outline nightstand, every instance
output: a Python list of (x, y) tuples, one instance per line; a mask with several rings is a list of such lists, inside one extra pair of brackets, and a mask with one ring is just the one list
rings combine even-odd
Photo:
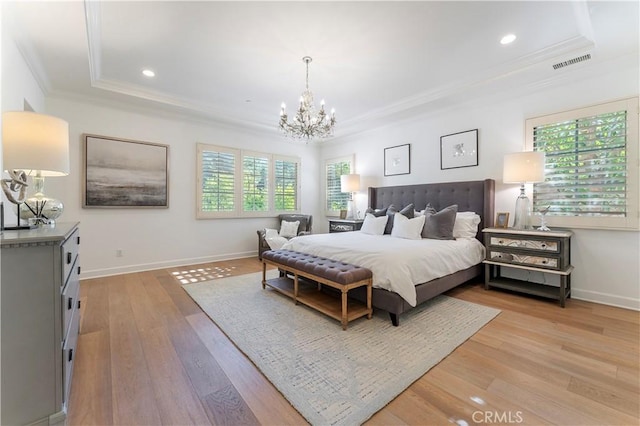
[(329, 233), (340, 232), (344, 232), (357, 231), (361, 229), (363, 223), (363, 219), (329, 219)]
[[(572, 232), (567, 230), (538, 231), (534, 230), (520, 230), (508, 228), (487, 228), (483, 230), (486, 250), (485, 265), (485, 290), (494, 287), (558, 300), (561, 307), (565, 307), (565, 300), (570, 297), (571, 289), (570, 276), (574, 268), (571, 264), (570, 247)], [(501, 276), (502, 267), (548, 273), (559, 276), (560, 283), (559, 287)]]

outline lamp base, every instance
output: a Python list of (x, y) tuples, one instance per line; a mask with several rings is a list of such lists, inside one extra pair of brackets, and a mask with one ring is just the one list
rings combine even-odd
[(345, 218), (353, 220), (357, 219), (357, 213), (354, 200), (349, 200), (347, 205), (348, 209), (347, 210), (347, 214)]
[(528, 198), (525, 193), (525, 188), (523, 183), (521, 186), (521, 192), (519, 196), (516, 201), (515, 213), (514, 218), (514, 228), (522, 230), (527, 229), (531, 229), (531, 204)]

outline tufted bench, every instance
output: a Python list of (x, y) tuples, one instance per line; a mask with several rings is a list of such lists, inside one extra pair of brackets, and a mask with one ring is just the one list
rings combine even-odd
[[(372, 315), (371, 299), (372, 289), (372, 272), (368, 269), (358, 266), (309, 254), (286, 250), (272, 250), (263, 253), (263, 277), (262, 284), (263, 288), (270, 287), (292, 298), (296, 304), (300, 302), (340, 321), (344, 330), (346, 330), (348, 322), (366, 315), (370, 319)], [(367, 287), (366, 306), (348, 299), (348, 290), (363, 286)], [(320, 291), (323, 284), (341, 291), (341, 303), (338, 310), (334, 298)], [(268, 263), (286, 272), (282, 277), (266, 280), (266, 267)], [(303, 288), (299, 277), (307, 278), (317, 283), (317, 287), (312, 291), (308, 285)], [(288, 277), (287, 273), (293, 274), (293, 278)]]

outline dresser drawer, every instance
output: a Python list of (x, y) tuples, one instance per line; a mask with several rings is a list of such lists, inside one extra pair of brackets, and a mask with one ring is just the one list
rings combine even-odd
[(541, 240), (531, 239), (507, 238), (500, 236), (490, 236), (490, 245), (500, 247), (515, 247), (546, 252), (559, 253), (560, 249), (560, 243), (556, 240)]
[(79, 297), (79, 275), (80, 269), (79, 265), (80, 261), (79, 256), (76, 256), (76, 260), (71, 270), (66, 284), (62, 292), (62, 300), (63, 322), (62, 335), (64, 339), (68, 335), (70, 323), (74, 314), (78, 309)]
[(68, 400), (72, 377), (73, 367), (76, 355), (77, 342), (79, 329), (79, 320), (80, 318), (79, 311), (75, 308), (72, 318), (67, 339), (65, 340), (63, 348), (63, 391), (64, 389), (63, 398), (64, 403), (67, 404)]
[(62, 246), (63, 266), (63, 283), (65, 283), (73, 266), (79, 251), (80, 237), (78, 228), (76, 229), (68, 239), (64, 242)]

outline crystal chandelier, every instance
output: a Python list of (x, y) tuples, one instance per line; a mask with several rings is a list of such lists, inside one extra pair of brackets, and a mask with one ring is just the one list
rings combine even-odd
[(324, 108), (324, 99), (320, 104), (320, 110), (316, 114), (314, 103), (313, 95), (309, 88), (309, 64), (313, 59), (308, 56), (301, 58), (306, 65), (306, 88), (300, 98), (300, 103), (292, 122), (288, 123), (288, 117), (286, 111), (286, 106), (283, 102), (281, 106), (279, 127), (286, 136), (298, 139), (306, 139), (307, 141), (316, 138), (325, 138), (331, 136), (336, 122), (334, 109), (331, 110), (331, 114), (327, 115)]

